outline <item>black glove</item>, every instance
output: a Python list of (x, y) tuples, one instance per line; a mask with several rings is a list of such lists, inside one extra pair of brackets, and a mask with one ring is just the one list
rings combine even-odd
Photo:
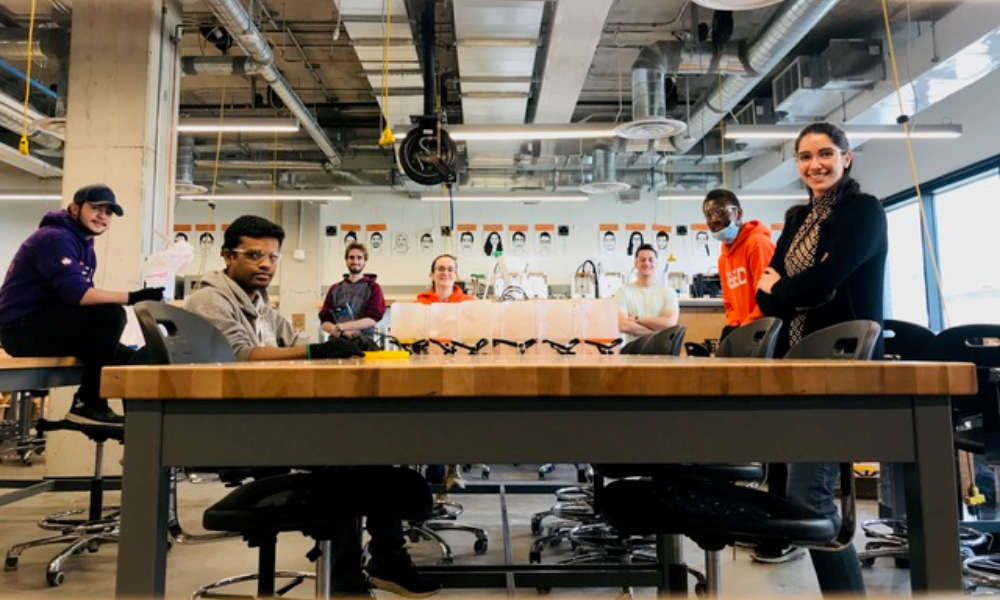
[(308, 345), (308, 357), (312, 359), (321, 359), (340, 358), (363, 357), (365, 353), (354, 342), (337, 336), (332, 336), (326, 342)]
[(133, 305), (139, 302), (149, 300), (158, 302), (163, 301), (163, 296), (165, 291), (164, 287), (152, 287), (128, 292), (127, 305)]

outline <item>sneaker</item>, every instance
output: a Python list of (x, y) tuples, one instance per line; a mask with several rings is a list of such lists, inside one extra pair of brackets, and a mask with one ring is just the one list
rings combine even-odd
[(446, 465), (445, 484), (445, 488), (448, 492), (455, 488), (464, 489), (466, 488), (466, 482), (458, 465)]
[(66, 415), (65, 419), (71, 422), (84, 425), (124, 426), (125, 422), (125, 417), (114, 412), (109, 406), (105, 405), (98, 406), (85, 404), (79, 400), (75, 400), (70, 410)]
[(797, 546), (790, 546), (775, 550), (774, 548), (766, 548), (758, 546), (751, 554), (752, 561), (768, 564), (777, 564), (789, 562), (803, 558), (806, 553), (805, 549)]
[(382, 562), (370, 560), (365, 568), (371, 586), (378, 589), (389, 591), (408, 598), (424, 598), (435, 594), (440, 591), (441, 585), (425, 578), (418, 573), (408, 555), (400, 559), (389, 562)]

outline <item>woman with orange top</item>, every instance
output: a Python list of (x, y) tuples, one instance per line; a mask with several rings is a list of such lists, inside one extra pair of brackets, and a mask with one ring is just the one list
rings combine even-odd
[[(475, 300), (475, 298), (465, 293), (460, 286), (456, 285), (457, 277), (457, 259), (449, 254), (441, 254), (432, 261), (430, 275), (433, 289), (418, 294), (416, 301), (421, 304), (446, 303), (454, 303)], [(444, 483), (447, 491), (455, 487), (465, 488), (465, 482), (460, 469), (457, 465), (427, 465), (426, 476), (431, 485)]]
[(432, 263), (430, 275), (432, 283), (432, 289), (418, 294), (416, 301), (422, 304), (431, 304), (441, 302), (452, 303), (472, 300), (476, 298), (465, 293), (456, 283), (458, 275), (457, 270), (457, 259), (449, 254), (442, 254), (435, 258)]

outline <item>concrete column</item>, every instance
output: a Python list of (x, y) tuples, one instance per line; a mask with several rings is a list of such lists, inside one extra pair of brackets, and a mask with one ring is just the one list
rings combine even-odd
[[(114, 190), (125, 211), (96, 242), (98, 265), (95, 283), (98, 287), (113, 290), (132, 290), (141, 286), (141, 265), (146, 256), (163, 248), (173, 211), (174, 152), (180, 65), (178, 40), (181, 12), (178, 0), (76, 0), (73, 4), (67, 108), (67, 123), (63, 183), (64, 206), (69, 203), (75, 190), (89, 183), (104, 183)], [(46, 466), (47, 476), (88, 476), (92, 471), (93, 444), (80, 435), (54, 436)], [(116, 473), (121, 447), (115, 443), (112, 454), (105, 457)], [(61, 405), (50, 413), (57, 419), (65, 412)]]
[(73, 4), (63, 193), (67, 203), (77, 188), (90, 183), (105, 183), (112, 188), (126, 211), (97, 242), (98, 264), (97, 287), (121, 290), (139, 288), (141, 261), (151, 253), (163, 249), (173, 210), (174, 150), (177, 139), (172, 127), (176, 119), (179, 81), (179, 28), (182, 14), (178, 0), (76, 0)]

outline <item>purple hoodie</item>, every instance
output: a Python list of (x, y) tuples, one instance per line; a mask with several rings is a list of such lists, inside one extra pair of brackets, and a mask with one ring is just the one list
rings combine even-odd
[(93, 279), (97, 264), (93, 240), (66, 210), (48, 212), (41, 221), (39, 228), (20, 246), (8, 269), (0, 293), (0, 327), (4, 327), (33, 314), (61, 307), (78, 306), (85, 292), (93, 286)]

